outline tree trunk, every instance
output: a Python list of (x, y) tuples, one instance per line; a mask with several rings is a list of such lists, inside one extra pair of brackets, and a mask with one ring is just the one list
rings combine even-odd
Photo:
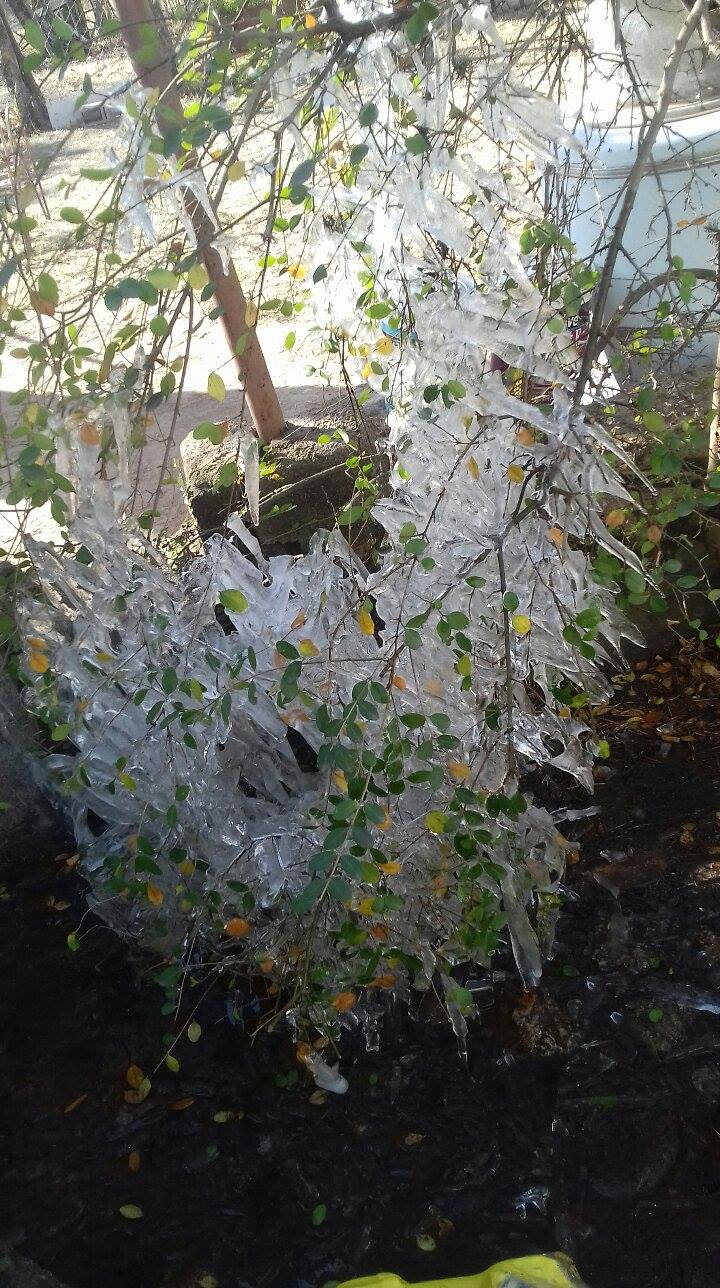
[[(224, 267), (222, 257), (212, 244), (216, 234), (215, 224), (200, 204), (186, 188), (182, 197), (194, 228), (198, 245), (221, 312), (222, 321), (244, 388), (245, 396), (258, 437), (266, 443), (278, 438), (285, 428), (285, 419), (258, 340), (254, 323), (247, 322), (246, 301), (233, 262)], [(153, 0), (115, 0), (126, 48), (138, 77), (146, 87), (158, 89), (160, 95), (156, 110), (156, 118), (161, 134), (172, 134), (183, 115), (183, 104), (176, 84), (173, 51), (167, 28)], [(184, 157), (185, 166), (190, 169), (195, 162), (193, 158)], [(155, 41), (148, 40), (148, 29), (155, 31)]]
[(42, 132), (50, 129), (50, 121), (45, 101), (31, 73), (25, 70), (22, 65), (22, 55), (7, 17), (7, 13), (4, 3), (0, 0), (0, 72), (17, 108), (23, 132), (27, 133)]

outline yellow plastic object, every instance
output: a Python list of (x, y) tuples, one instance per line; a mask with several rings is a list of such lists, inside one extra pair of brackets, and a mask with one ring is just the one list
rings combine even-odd
[(512, 1259), (498, 1263), (479, 1274), (457, 1278), (447, 1278), (411, 1285), (393, 1273), (383, 1273), (342, 1283), (338, 1288), (581, 1288), (581, 1282), (571, 1261), (561, 1255), (555, 1257), (539, 1255)]

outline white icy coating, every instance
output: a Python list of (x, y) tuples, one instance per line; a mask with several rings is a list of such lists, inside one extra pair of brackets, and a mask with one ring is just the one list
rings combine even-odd
[[(318, 533), (307, 556), (266, 559), (240, 519), (231, 524), (238, 542), (213, 537), (203, 558), (179, 578), (122, 519), (122, 472), (114, 487), (95, 481), (94, 448), (83, 446), (80, 422), (65, 424), (67, 467), (80, 482), (72, 538), (92, 554), (88, 565), (30, 545), (47, 597), (26, 607), (30, 657), (46, 656), (51, 669), (33, 668), (34, 702), (67, 730), (80, 756), (54, 758), (58, 775), (66, 776), (84, 866), (102, 916), (131, 933), (169, 937), (191, 950), (199, 933), (212, 947), (228, 918), (247, 916), (244, 957), (294, 967), (308, 950), (328, 995), (348, 987), (349, 960), (332, 936), (348, 918), (368, 930), (386, 890), (399, 898), (382, 912), (389, 957), (373, 965), (379, 987), (422, 986), (460, 960), (488, 961), (482, 941), (466, 934), (469, 907), (505, 923), (522, 977), (529, 987), (540, 976), (540, 949), (528, 913), (558, 886), (567, 847), (549, 813), (531, 802), (515, 816), (489, 813), (474, 875), (458, 874), (456, 789), (513, 797), (522, 770), (549, 763), (591, 787), (592, 745), (587, 727), (554, 691), (565, 680), (599, 701), (608, 695), (601, 667), (626, 628), (609, 593), (592, 582), (586, 549), (589, 540), (632, 562), (601, 522), (598, 496), (627, 497), (602, 455), (603, 436), (571, 408), (567, 371), (574, 355), (569, 337), (547, 326), (552, 313), (529, 278), (505, 211), (532, 213), (531, 199), (462, 150), (453, 155), (436, 133), (429, 153), (406, 151), (387, 85), (435, 132), (448, 127), (454, 94), (446, 32), (451, 11), (490, 41), (488, 59), (476, 72), (469, 92), (492, 137), (509, 137), (541, 160), (565, 133), (552, 107), (507, 78), (504, 52), (486, 6), (444, 6), (428, 69), (401, 33), (374, 37), (354, 52), (358, 93), (331, 77), (326, 96), (341, 110), (337, 129), (369, 147), (352, 186), (338, 185), (319, 162), (309, 183), (316, 198), (307, 266), (328, 268), (313, 291), (318, 320), (344, 332), (359, 371), (378, 389), (391, 388), (392, 494), (373, 508), (388, 537), (378, 568), (368, 574), (338, 533)], [(343, 796), (342, 771), (295, 758), (290, 728), (321, 754), (327, 741), (364, 756), (386, 814), (367, 823), (371, 844), (391, 866), (380, 880), (356, 861), (338, 865), (326, 821), (327, 795)], [(552, 407), (533, 407), (512, 396), (486, 362), (489, 351), (556, 386)], [(373, 765), (393, 718), (424, 716), (423, 728), (401, 727), (406, 791), (386, 794), (384, 770)], [(369, 278), (400, 319), (406, 341), (394, 350), (356, 303)], [(388, 703), (362, 701), (329, 740), (314, 718), (323, 703), (330, 719), (356, 700), (356, 685), (372, 679), (389, 692)], [(302, 52), (287, 61), (274, 88), (285, 115), (301, 97), (310, 57)], [(580, 651), (562, 632), (591, 607), (602, 620), (593, 647)], [(288, 662), (277, 642), (293, 643), (303, 661), (298, 683), (278, 701)], [(325, 199), (348, 216), (351, 238), (324, 226)], [(438, 636), (437, 623), (455, 613), (470, 648)], [(251, 515), (258, 504), (251, 445), (244, 452)], [(126, 424), (119, 393), (108, 410), (121, 448)], [(457, 1033), (464, 1034), (463, 1006), (450, 986), (448, 1003)], [(291, 903), (320, 872), (319, 889), (301, 912)], [(378, 104), (375, 127), (358, 124), (358, 102)], [(224, 629), (215, 607), (228, 590), (246, 596), (224, 601), (233, 630)], [(425, 390), (450, 381), (450, 397), (425, 400)], [(436, 741), (439, 727), (459, 739), (452, 749)], [(237, 882), (253, 893), (255, 908), (242, 903)], [(427, 811), (443, 812), (443, 828), (430, 824)], [(301, 137), (298, 162), (309, 154), (309, 141)], [(516, 608), (503, 608), (503, 594), (516, 596)]]

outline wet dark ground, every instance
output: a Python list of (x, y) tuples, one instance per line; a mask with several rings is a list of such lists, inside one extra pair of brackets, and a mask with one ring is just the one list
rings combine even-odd
[[(110, 932), (98, 927), (72, 955), (65, 942), (84, 910), (82, 882), (55, 857), (17, 856), (1, 876), (6, 886), (0, 908), (2, 1015), (0, 1022), (0, 1124), (2, 1128), (0, 1241), (54, 1272), (70, 1288), (309, 1288), (387, 1268), (413, 1281), (480, 1270), (499, 1257), (563, 1248), (573, 1256), (591, 1288), (717, 1288), (720, 1283), (720, 1015), (694, 1007), (720, 1005), (720, 752), (711, 741), (668, 745), (652, 732), (612, 736), (612, 767), (598, 791), (601, 816), (575, 825), (583, 843), (582, 860), (571, 866), (554, 957), (537, 998), (525, 999), (509, 970), (470, 1036), (468, 1068), (459, 1061), (452, 1031), (433, 1020), (394, 1019), (377, 1055), (348, 1047), (343, 1062), (351, 1092), (316, 1105), (287, 1037), (252, 1042), (228, 1023), (216, 998), (201, 1012), (202, 1038), (179, 1047), (180, 1073), (155, 1072), (150, 1097), (138, 1107), (125, 1104), (126, 1070), (132, 1062), (150, 1073), (157, 1063), (165, 1027), (157, 995)], [(124, 1220), (118, 1209), (129, 1203), (142, 1208), (141, 1219)], [(229, 1109), (245, 1115), (217, 1123), (213, 1115)]]

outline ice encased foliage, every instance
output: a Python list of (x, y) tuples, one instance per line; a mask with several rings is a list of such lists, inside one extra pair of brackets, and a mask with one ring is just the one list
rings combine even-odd
[[(221, 961), (229, 924), (242, 926), (233, 957), (290, 986), (321, 1026), (375, 990), (422, 986), (439, 971), (456, 1028), (469, 1001), (455, 992), (450, 969), (462, 960), (486, 965), (499, 935), (508, 932), (522, 978), (531, 987), (542, 970), (535, 914), (558, 887), (567, 846), (546, 809), (519, 795), (520, 774), (536, 765), (553, 765), (591, 788), (592, 738), (565, 695), (569, 688), (600, 701), (608, 695), (602, 668), (626, 629), (611, 593), (594, 582), (588, 558), (596, 542), (631, 560), (601, 522), (599, 497), (627, 495), (602, 453), (608, 443), (571, 401), (572, 342), (531, 280), (517, 244), (518, 219), (535, 214), (531, 196), (469, 146), (451, 146), (456, 95), (450, 41), (461, 24), (485, 50), (456, 105), (488, 134), (542, 164), (568, 142), (550, 104), (511, 82), (501, 41), (485, 8), (457, 1), (433, 25), (430, 59), (398, 31), (378, 33), (355, 47), (352, 76), (328, 74), (325, 94), (336, 136), (367, 149), (349, 181), (338, 183), (309, 126), (301, 126), (301, 100), (321, 64), (320, 54), (297, 52), (282, 65), (274, 84), (276, 114), (292, 118), (297, 160), (314, 200), (307, 261), (318, 322), (342, 334), (358, 376), (391, 398), (392, 493), (373, 508), (387, 536), (376, 569), (364, 569), (339, 533), (318, 533), (307, 556), (265, 559), (241, 523), (238, 540), (215, 537), (185, 575), (174, 574), (122, 513), (122, 483), (101, 483), (77, 418), (60, 429), (80, 484), (72, 537), (83, 553), (80, 561), (30, 543), (45, 597), (26, 606), (34, 704), (65, 730), (78, 753), (53, 760), (68, 796), (94, 905), (109, 923), (193, 962), (199, 944)], [(488, 362), (489, 353), (554, 386), (554, 401), (542, 408), (514, 397)], [(367, 290), (392, 316), (403, 341), (393, 347), (378, 329), (378, 311), (355, 303)], [(119, 392), (110, 414), (123, 458), (127, 422)]]

